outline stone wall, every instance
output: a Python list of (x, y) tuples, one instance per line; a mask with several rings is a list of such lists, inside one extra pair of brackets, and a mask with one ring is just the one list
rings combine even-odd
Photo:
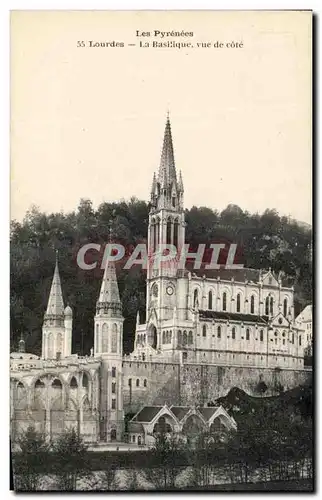
[[(178, 363), (148, 363), (140, 362), (123, 362), (123, 399), (125, 413), (136, 413), (143, 405), (161, 405), (165, 404), (188, 405), (201, 405), (209, 403), (227, 394), (231, 388), (238, 387), (253, 396), (268, 396), (275, 395), (284, 390), (288, 390), (299, 385), (305, 384), (309, 379), (312, 373), (308, 370), (295, 370), (274, 368), (226, 366), (222, 365), (186, 363), (182, 365)], [(131, 387), (128, 383), (131, 378)], [(146, 388), (143, 384), (146, 379)]]

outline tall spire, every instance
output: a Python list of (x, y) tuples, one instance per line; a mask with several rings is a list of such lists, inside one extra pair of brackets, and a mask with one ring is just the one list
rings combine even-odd
[(58, 251), (56, 251), (56, 261), (54, 274), (50, 292), (46, 313), (48, 315), (62, 316), (64, 313), (64, 306), (60, 279), (58, 263)]
[(105, 313), (110, 313), (110, 315), (120, 315), (122, 312), (122, 306), (121, 304), (118, 286), (114, 261), (107, 260), (102, 281), (99, 298), (97, 302), (97, 309), (103, 309)]
[(173, 183), (176, 183), (176, 173), (173, 147), (171, 129), (170, 119), (168, 113), (167, 117), (164, 135), (163, 145), (160, 164), (158, 176), (158, 181), (160, 184), (161, 188), (169, 186)]

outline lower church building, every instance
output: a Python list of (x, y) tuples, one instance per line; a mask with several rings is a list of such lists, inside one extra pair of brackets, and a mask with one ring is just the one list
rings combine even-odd
[[(254, 396), (265, 388), (267, 396), (305, 382), (309, 370), (304, 367), (304, 331), (294, 317), (294, 291), (270, 270), (234, 269), (189, 270), (179, 268), (175, 260), (166, 266), (148, 266), (146, 288), (146, 315), (144, 323), (138, 315), (137, 319), (133, 353), (123, 355), (123, 322), (122, 309), (114, 261), (107, 260), (93, 320), (94, 344), (90, 356), (80, 356), (72, 353), (73, 310), (64, 306), (58, 263), (57, 259), (42, 331), (42, 357), (25, 353), (23, 338), (19, 344), (19, 351), (10, 354), (11, 431), (13, 439), (31, 424), (53, 439), (69, 427), (75, 427), (88, 443), (125, 440), (125, 430), (130, 441), (148, 443), (150, 430), (154, 428), (156, 414), (171, 421), (171, 428), (181, 430), (188, 418), (199, 419), (205, 429), (212, 426), (218, 408), (206, 406), (236, 385)], [(149, 224), (147, 237), (149, 261), (153, 262), (157, 257), (161, 245), (172, 245), (176, 248), (183, 248), (185, 240), (184, 190), (182, 176), (176, 172), (170, 122), (168, 117), (166, 124), (159, 171), (153, 178), (151, 190)], [(235, 427), (221, 408), (222, 420), (227, 427)], [(126, 430), (125, 414), (133, 415)], [(147, 420), (142, 420), (143, 408), (151, 408), (145, 413)]]

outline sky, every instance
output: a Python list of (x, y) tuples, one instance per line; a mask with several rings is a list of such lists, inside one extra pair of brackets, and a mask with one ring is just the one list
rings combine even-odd
[[(21, 220), (32, 204), (44, 212), (75, 211), (81, 198), (90, 198), (96, 208), (103, 201), (116, 201), (133, 197), (148, 200), (154, 171), (158, 170), (167, 110), (170, 114), (177, 171), (182, 170), (185, 193), (185, 206), (207, 206), (220, 211), (233, 202), (249, 212), (262, 212), (267, 208), (275, 208), (279, 213), (311, 224), (312, 193), (311, 159), (311, 14), (306, 12), (100, 12), (19, 11), (11, 14), (11, 218)], [(135, 35), (156, 30), (193, 32), (193, 36), (161, 38)], [(192, 42), (193, 48), (168, 48), (140, 47), (139, 42), (170, 42)], [(89, 47), (90, 43), (123, 42), (125, 47)], [(241, 43), (242, 47), (226, 47), (231, 41)], [(211, 47), (196, 47), (201, 42), (210, 43)], [(84, 41), (86, 47), (78, 47), (77, 41)], [(222, 48), (214, 48), (217, 41), (223, 44)]]

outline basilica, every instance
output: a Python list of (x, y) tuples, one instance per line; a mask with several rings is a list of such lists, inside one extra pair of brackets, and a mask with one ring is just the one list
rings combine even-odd
[[(175, 259), (166, 266), (148, 266), (146, 286), (146, 313), (144, 322), (137, 316), (134, 349), (130, 355), (123, 355), (123, 316), (115, 266), (112, 260), (107, 260), (93, 320), (94, 344), (89, 356), (80, 356), (72, 352), (73, 315), (78, 313), (64, 304), (57, 258), (42, 330), (42, 357), (26, 352), (21, 338), (18, 351), (10, 354), (11, 432), (13, 441), (20, 431), (32, 424), (52, 439), (70, 427), (76, 427), (85, 440), (91, 443), (127, 440), (144, 443), (161, 417), (171, 429), (180, 429), (183, 425), (178, 415), (199, 420), (201, 427), (210, 428), (216, 418), (226, 427), (235, 427), (235, 423), (223, 408), (216, 407), (215, 400), (236, 385), (254, 396), (258, 390), (270, 395), (304, 382), (307, 376), (307, 369), (304, 365), (304, 330), (294, 316), (294, 290), (270, 270), (218, 268), (208, 271), (179, 268)], [(182, 175), (176, 171), (170, 120), (168, 116), (166, 123), (159, 169), (153, 176), (150, 198), (149, 228), (147, 237), (149, 261), (156, 260), (161, 245), (170, 244), (181, 249), (185, 243), (184, 189)]]

